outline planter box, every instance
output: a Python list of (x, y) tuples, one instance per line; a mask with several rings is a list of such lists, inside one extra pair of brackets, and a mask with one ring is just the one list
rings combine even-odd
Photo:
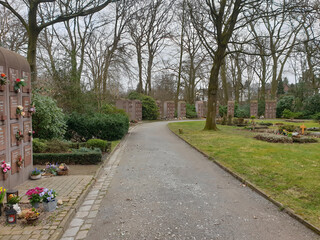
[(53, 200), (55, 201), (47, 202), (43, 202), (43, 206), (45, 210), (45, 211), (50, 212), (54, 211), (56, 208), (57, 204), (57, 200)]

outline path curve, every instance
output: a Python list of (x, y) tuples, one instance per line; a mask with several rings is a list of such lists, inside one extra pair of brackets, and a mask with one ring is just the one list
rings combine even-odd
[(167, 122), (158, 122), (139, 125), (132, 131), (124, 145), (118, 150), (122, 152), (118, 156), (120, 162), (106, 194), (102, 201), (97, 215), (88, 234), (86, 239), (106, 239), (115, 240), (119, 239), (136, 240), (146, 239), (177, 240), (197, 239), (246, 240), (307, 240), (320, 239), (320, 237), (300, 223), (284, 213), (271, 203), (242, 184), (174, 135), (167, 129)]

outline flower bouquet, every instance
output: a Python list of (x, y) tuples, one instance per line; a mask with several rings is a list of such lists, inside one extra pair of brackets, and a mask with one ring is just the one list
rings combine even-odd
[(20, 142), (23, 138), (24, 136), (21, 130), (20, 129), (16, 132), (15, 136), (17, 141)]
[(39, 217), (40, 213), (38, 212), (37, 211), (35, 208), (31, 208), (33, 209), (28, 209), (26, 212), (24, 217), (28, 224), (31, 224), (35, 222)]
[(43, 192), (44, 188), (41, 188), (37, 187), (33, 189), (29, 189), (26, 193), (26, 194), (28, 197), (28, 199), (30, 203), (33, 207), (38, 208), (39, 206), (40, 201), (41, 203), (42, 197), (39, 195)]
[(50, 212), (55, 210), (57, 205), (56, 196), (56, 192), (52, 189), (50, 190), (45, 188), (40, 194), (41, 197), (43, 202), (43, 206), (45, 210), (46, 211)]
[(58, 170), (57, 174), (60, 175), (68, 175), (68, 172), (69, 168), (65, 163), (61, 163), (58, 168)]
[(0, 216), (2, 215), (2, 211), (4, 196), (5, 198), (6, 189), (1, 187), (0, 188)]
[(15, 80), (14, 89), (16, 92), (20, 92), (21, 87), (27, 86), (26, 85), (26, 84), (24, 80), (25, 79), (20, 79), (18, 78)]
[(25, 112), (22, 110), (24, 109), (23, 106), (19, 105), (18, 105), (16, 110), (16, 114), (19, 116), (25, 117), (23, 116), (25, 116)]
[(8, 172), (9, 170), (10, 172), (11, 168), (10, 164), (5, 162), (6, 161), (2, 161), (1, 163), (1, 167), (4, 178), (4, 180), (6, 179), (7, 175), (6, 175)]
[(6, 85), (7, 81), (7, 77), (6, 74), (2, 73), (0, 75), (0, 84), (1, 86)]
[(16, 163), (18, 167), (18, 168), (22, 168), (24, 161), (24, 160), (21, 155), (19, 155), (17, 160)]
[(28, 111), (31, 115), (36, 112), (36, 109), (34, 105), (32, 105), (28, 110)]
[(47, 175), (52, 176), (52, 175), (56, 176), (58, 171), (57, 166), (53, 164), (48, 163), (46, 164), (45, 173), (46, 171), (45, 175)]

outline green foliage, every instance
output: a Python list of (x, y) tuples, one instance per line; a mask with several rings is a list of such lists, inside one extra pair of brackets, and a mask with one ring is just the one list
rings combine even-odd
[(320, 112), (320, 94), (315, 94), (317, 95), (310, 96), (310, 97), (306, 99), (305, 103), (305, 107), (304, 108), (306, 112), (306, 114), (310, 116)]
[(33, 96), (33, 103), (36, 107), (36, 111), (33, 115), (32, 120), (33, 129), (35, 132), (34, 137), (36, 137), (44, 139), (63, 138), (66, 130), (66, 125), (65, 116), (61, 108), (58, 107), (55, 100), (47, 96), (45, 96), (35, 93)]
[(320, 112), (317, 113), (312, 116), (312, 118), (315, 120), (320, 121)]
[(72, 113), (72, 114), (68, 116), (67, 123), (68, 129), (67, 127), (66, 139), (73, 139), (79, 141), (88, 141), (89, 139), (96, 138), (109, 141), (121, 139), (128, 131), (129, 127), (129, 120), (127, 116), (122, 114), (100, 114), (84, 115), (76, 113)]
[(34, 164), (37, 164), (42, 165), (48, 162), (53, 162), (59, 164), (63, 163), (70, 164), (92, 165), (100, 163), (102, 159), (102, 153), (100, 149), (93, 149), (95, 150), (90, 149), (90, 151), (80, 151), (69, 153), (35, 153), (33, 154), (33, 158)]
[(122, 109), (119, 109), (114, 106), (110, 104), (107, 104), (103, 105), (101, 109), (101, 113), (106, 114), (122, 114), (127, 116), (126, 112)]
[(235, 108), (235, 117), (240, 118), (249, 118), (250, 116), (250, 105), (248, 104), (241, 106), (237, 104)]
[(288, 109), (285, 109), (282, 114), (282, 117), (288, 119), (298, 119), (303, 117), (303, 113), (301, 112), (293, 112)]
[(282, 131), (285, 130), (289, 132), (296, 132), (294, 131), (298, 130), (298, 126), (292, 125), (282, 125), (278, 127), (280, 133), (284, 132)]
[(189, 118), (197, 118), (197, 116), (196, 109), (194, 104), (188, 104), (187, 102), (186, 107), (186, 117)]
[(141, 101), (143, 97), (144, 96), (146, 95), (139, 93), (135, 91), (133, 91), (129, 93), (128, 98), (128, 99), (133, 100), (139, 100)]
[(108, 142), (100, 139), (89, 139), (87, 142), (87, 146), (91, 148), (99, 148), (102, 152), (106, 152), (107, 143)]
[(219, 115), (222, 117), (227, 115), (227, 106), (221, 105), (219, 107)]
[(294, 96), (287, 95), (289, 96), (283, 96), (277, 103), (276, 114), (277, 118), (281, 118), (285, 109), (292, 111), (294, 110)]
[(33, 152), (36, 153), (41, 153), (45, 152), (47, 147), (46, 142), (45, 140), (37, 138), (34, 138), (32, 142), (33, 143), (32, 148), (33, 146)]
[(265, 101), (261, 100), (259, 100), (258, 103), (258, 116), (256, 117), (260, 116), (264, 116), (265, 114)]

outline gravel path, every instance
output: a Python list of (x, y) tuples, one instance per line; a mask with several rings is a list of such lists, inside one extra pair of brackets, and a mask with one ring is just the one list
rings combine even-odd
[(320, 237), (286, 214), (281, 212), (272, 204), (242, 184), (175, 136), (168, 129), (165, 122), (143, 124), (134, 129), (125, 144), (121, 147), (120, 162), (106, 195), (102, 200), (98, 214), (88, 234), (86, 239), (108, 239), (112, 240), (123, 239), (133, 240), (168, 239), (188, 239), (255, 240), (296, 240), (307, 240), (320, 239)]

